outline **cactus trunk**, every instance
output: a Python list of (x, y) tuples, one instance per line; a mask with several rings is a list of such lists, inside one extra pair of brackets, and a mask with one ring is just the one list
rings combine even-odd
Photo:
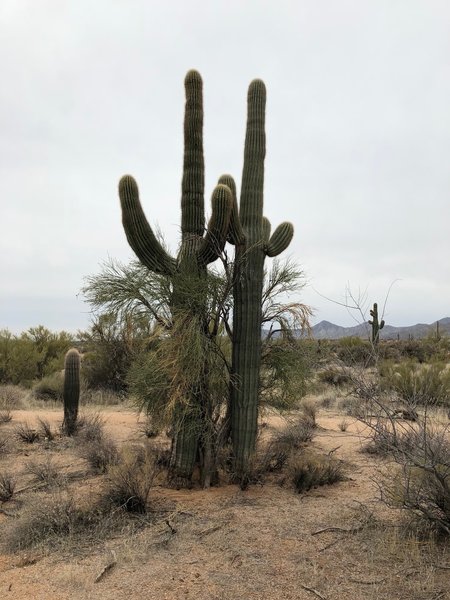
[[(205, 233), (204, 194), (203, 119), (202, 80), (197, 71), (189, 71), (185, 79), (186, 98), (184, 128), (184, 154), (181, 201), (181, 226), (182, 238), (179, 252), (176, 260), (170, 257), (156, 239), (141, 207), (136, 182), (129, 176), (125, 176), (119, 185), (119, 193), (122, 205), (123, 223), (129, 243), (143, 264), (153, 271), (164, 274), (172, 280), (173, 292), (171, 307), (174, 324), (188, 322), (198, 323), (201, 335), (206, 332), (206, 297), (204, 293), (204, 282), (207, 272), (207, 265), (216, 259), (225, 245), (232, 207), (231, 191), (221, 184), (215, 188), (212, 198), (212, 215)], [(197, 458), (203, 425), (201, 421), (202, 407), (205, 401), (206, 369), (203, 376), (194, 381), (182, 402), (174, 409), (174, 420), (170, 478), (176, 487), (189, 485)]]
[[(236, 246), (233, 282), (232, 384), (230, 393), (231, 403), (231, 433), (236, 477), (242, 486), (246, 486), (256, 445), (260, 383), (261, 350), (262, 302), (265, 257), (277, 255), (287, 247), (293, 237), (293, 226), (289, 223), (282, 223), (270, 238), (270, 224), (263, 214), (264, 162), (266, 149), (265, 120), (266, 88), (262, 80), (254, 80), (249, 86), (247, 109), (247, 123), (244, 154), (244, 161), (239, 214), (237, 214), (237, 201), (234, 197), (230, 225), (229, 241)], [(220, 181), (229, 187), (234, 196), (235, 184), (230, 176), (223, 176)]]
[(67, 352), (65, 359), (64, 384), (63, 392), (64, 412), (63, 431), (70, 436), (75, 432), (78, 414), (80, 390), (80, 355), (76, 349), (72, 349)]
[(385, 323), (384, 320), (379, 321), (378, 316), (378, 310), (377, 303), (373, 303), (373, 307), (370, 311), (370, 315), (372, 316), (372, 319), (368, 321), (371, 326), (371, 340), (374, 347), (378, 346), (380, 334), (380, 330), (383, 329)]

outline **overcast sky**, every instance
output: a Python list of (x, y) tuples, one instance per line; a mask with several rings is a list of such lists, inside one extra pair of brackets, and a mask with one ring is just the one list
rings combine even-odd
[(355, 294), (366, 289), (368, 301), (383, 302), (390, 284), (396, 279), (387, 304), (386, 321), (394, 326), (433, 321), (450, 315), (450, 3), (446, 0), (274, 0), (268, 1), (146, 0), (0, 0), (0, 54), (2, 58), (0, 97), (0, 326), (17, 332), (39, 324), (72, 331), (89, 326), (89, 308), (78, 295), (85, 276), (99, 272), (99, 264), (109, 256), (125, 261), (133, 257), (122, 228), (117, 186), (121, 174), (132, 173), (139, 183), (143, 205), (150, 222), (161, 229), (174, 254), (179, 238), (184, 94), (183, 79), (190, 67), (199, 70), (204, 80), (206, 205), (219, 174), (230, 171), (241, 182), (247, 87), (252, 78), (261, 77), (268, 87), (265, 213), (274, 226), (287, 219), (295, 225), (295, 237), (286, 254), (300, 263), (310, 281), (301, 298), (316, 309), (315, 322), (326, 319), (345, 326), (355, 324), (347, 310), (321, 296), (343, 302), (348, 285)]

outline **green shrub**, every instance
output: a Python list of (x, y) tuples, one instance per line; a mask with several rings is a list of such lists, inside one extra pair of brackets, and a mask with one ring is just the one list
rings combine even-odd
[(338, 358), (344, 365), (349, 366), (361, 365), (366, 366), (370, 365), (374, 357), (374, 352), (373, 347), (370, 342), (357, 337), (345, 337), (337, 341), (336, 353)]
[(62, 402), (63, 395), (64, 379), (61, 372), (56, 372), (47, 376), (46, 376), (35, 384), (32, 389), (34, 397), (39, 400), (47, 401)]
[(326, 384), (335, 386), (340, 387), (344, 385), (349, 383), (351, 380), (350, 376), (342, 369), (328, 368), (319, 372), (317, 376), (319, 381)]
[(384, 389), (394, 391), (400, 399), (410, 406), (424, 405), (429, 406), (438, 405), (446, 407), (450, 407), (450, 371), (444, 363), (436, 363), (429, 365), (420, 365), (410, 361), (394, 365), (382, 365), (381, 370), (382, 381)]

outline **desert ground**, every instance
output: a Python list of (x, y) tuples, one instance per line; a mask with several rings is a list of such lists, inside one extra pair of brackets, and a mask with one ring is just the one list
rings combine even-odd
[[(134, 526), (116, 529), (107, 535), (92, 538), (68, 534), (60, 543), (11, 552), (3, 549), (0, 559), (0, 598), (10, 600), (123, 599), (174, 599), (195, 598), (199, 600), (270, 599), (312, 600), (317, 599), (438, 600), (450, 597), (450, 558), (448, 545), (408, 535), (400, 525), (401, 515), (381, 502), (377, 482), (384, 471), (395, 468), (387, 459), (361, 452), (369, 434), (360, 422), (332, 406), (318, 409), (316, 434), (309, 448), (322, 454), (331, 455), (342, 462), (346, 479), (333, 485), (325, 485), (300, 494), (277, 473), (243, 491), (237, 486), (224, 483), (210, 489), (173, 490), (156, 481), (149, 497), (150, 517), (134, 517)], [(6, 539), (26, 503), (44, 502), (47, 494), (69, 494), (81, 502), (93, 502), (101, 485), (101, 476), (91, 474), (75, 445), (58, 436), (54, 441), (42, 440), (29, 444), (14, 440), (14, 448), (0, 455), (0, 470), (13, 471), (17, 478), (18, 494), (0, 506), (0, 538)], [(142, 421), (130, 407), (101, 407), (106, 432), (119, 444), (149, 444), (142, 432)], [(25, 468), (28, 460), (44, 461), (51, 457), (62, 473), (74, 475), (64, 493), (36, 486)], [(12, 411), (12, 421), (1, 425), (1, 433), (12, 438), (15, 427), (20, 423), (36, 424), (38, 418), (45, 419), (56, 429), (61, 425), (61, 408), (32, 408)], [(264, 418), (264, 436), (270, 437), (285, 421), (279, 416), (267, 414)], [(99, 408), (84, 408), (86, 414)]]

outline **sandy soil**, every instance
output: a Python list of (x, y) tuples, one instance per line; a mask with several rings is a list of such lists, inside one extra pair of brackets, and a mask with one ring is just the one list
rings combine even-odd
[[(398, 516), (379, 502), (375, 479), (380, 468), (388, 467), (383, 460), (360, 452), (364, 439), (362, 426), (348, 418), (350, 424), (344, 433), (338, 428), (343, 416), (331, 411), (321, 411), (318, 421), (320, 427), (311, 447), (320, 452), (331, 453), (346, 464), (347, 480), (332, 486), (325, 486), (300, 495), (287, 486), (282, 487), (275, 481), (243, 491), (231, 485), (205, 490), (178, 491), (157, 487), (152, 494), (156, 504), (169, 507), (171, 514), (132, 536), (118, 535), (87, 548), (55, 553), (30, 552), (0, 556), (0, 599), (16, 600), (30, 598), (38, 600), (93, 599), (170, 599), (195, 598), (199, 600), (284, 599), (312, 600), (318, 599), (436, 600), (450, 597), (450, 558), (447, 549), (399, 538), (398, 529), (385, 524), (395, 524)], [(102, 410), (108, 432), (119, 442), (142, 440), (136, 415), (129, 411), (109, 408)], [(22, 473), (23, 464), (32, 457), (45, 457), (51, 450), (42, 443), (31, 445), (18, 445), (17, 452), (0, 457), (0, 471), (6, 468)], [(34, 423), (37, 416), (59, 425), (60, 411), (19, 411), (14, 411), (14, 422), (1, 426), (4, 432), (20, 422)], [(84, 462), (69, 448), (53, 454), (63, 469), (85, 469)], [(113, 559), (116, 563), (97, 584), (94, 580)], [(10, 522), (11, 517), (0, 513), (0, 529)], [(268, 430), (281, 425), (280, 418), (270, 418)], [(364, 528), (354, 527), (366, 521), (370, 512), (376, 516)], [(316, 533), (330, 527), (338, 528)]]

